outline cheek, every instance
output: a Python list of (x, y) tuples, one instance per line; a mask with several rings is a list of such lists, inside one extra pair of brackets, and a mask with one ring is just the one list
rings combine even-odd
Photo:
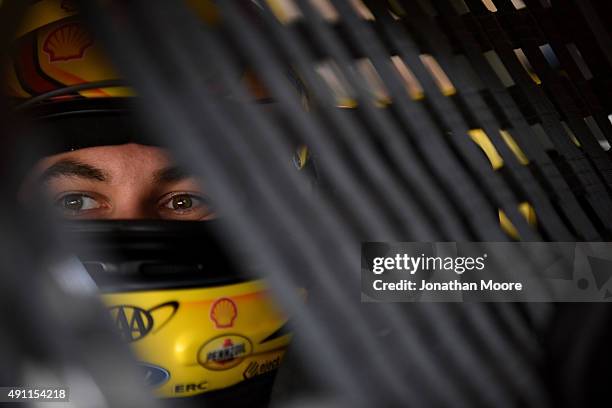
[(213, 212), (197, 220), (200, 221), (205, 221), (217, 219), (218, 217), (217, 213)]

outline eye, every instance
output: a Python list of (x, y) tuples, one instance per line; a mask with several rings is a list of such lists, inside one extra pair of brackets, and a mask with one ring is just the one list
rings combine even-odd
[(162, 214), (162, 218), (166, 218), (170, 219), (174, 218), (189, 219), (201, 219), (209, 217), (213, 215), (213, 212), (208, 201), (205, 197), (190, 193), (172, 193), (167, 195), (160, 200), (160, 209)]
[(79, 193), (71, 193), (62, 196), (56, 200), (55, 205), (60, 210), (69, 215), (76, 215), (82, 212), (93, 210), (100, 208), (101, 204), (97, 200), (92, 197), (85, 194)]
[(195, 195), (191, 194), (178, 194), (170, 198), (165, 205), (165, 207), (174, 211), (180, 212), (184, 212), (196, 209), (202, 207), (204, 204), (204, 199)]
[(172, 197), (167, 201), (164, 207), (176, 211), (186, 211), (198, 206), (202, 204), (196, 196), (188, 194), (180, 194)]

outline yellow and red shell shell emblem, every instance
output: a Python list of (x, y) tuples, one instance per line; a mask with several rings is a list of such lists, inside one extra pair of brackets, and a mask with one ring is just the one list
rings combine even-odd
[(76, 59), (83, 58), (86, 50), (93, 45), (94, 41), (91, 35), (80, 22), (70, 22), (59, 27), (48, 34), (43, 44), (43, 51), (49, 55), (50, 62), (65, 61)]
[(220, 298), (213, 303), (210, 310), (210, 318), (215, 324), (216, 328), (228, 328), (232, 327), (235, 320), (238, 314), (237, 308), (235, 303), (231, 299), (227, 298)]

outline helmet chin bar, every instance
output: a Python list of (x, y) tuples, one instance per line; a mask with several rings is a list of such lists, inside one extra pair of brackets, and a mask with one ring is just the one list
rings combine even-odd
[(236, 256), (223, 248), (215, 234), (219, 221), (196, 222), (192, 221), (95, 220), (90, 221), (68, 221), (63, 225), (64, 233), (74, 235), (70, 242), (80, 242), (84, 244), (76, 249), (76, 254), (98, 286), (101, 292), (120, 292), (193, 287), (208, 287), (232, 284), (242, 282), (254, 277), (252, 265), (247, 265), (248, 256)]

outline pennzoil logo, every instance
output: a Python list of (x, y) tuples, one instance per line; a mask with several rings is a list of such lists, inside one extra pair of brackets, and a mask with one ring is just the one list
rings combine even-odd
[[(175, 301), (170, 301), (153, 307), (147, 310), (134, 305), (119, 305), (110, 307), (109, 311), (117, 329), (124, 341), (133, 342), (141, 339), (148, 335), (154, 328), (158, 331), (175, 315), (179, 307), (179, 303)], [(155, 328), (155, 320), (154, 315), (158, 320)]]
[(244, 358), (251, 354), (252, 350), (252, 345), (249, 339), (239, 335), (224, 335), (215, 338), (204, 344), (201, 348), (198, 354), (198, 362), (206, 368), (213, 370), (225, 370), (236, 366), (242, 362)]
[(49, 55), (50, 62), (67, 61), (75, 59), (79, 59), (83, 57), (87, 48), (91, 47), (94, 42), (91, 35), (82, 24), (75, 22), (71, 22), (61, 26), (49, 33), (44, 41), (42, 49)]
[(210, 312), (210, 316), (211, 320), (215, 323), (216, 328), (229, 328), (233, 327), (234, 322), (238, 314), (237, 306), (231, 299), (227, 298), (220, 298), (214, 302), (211, 306)]

